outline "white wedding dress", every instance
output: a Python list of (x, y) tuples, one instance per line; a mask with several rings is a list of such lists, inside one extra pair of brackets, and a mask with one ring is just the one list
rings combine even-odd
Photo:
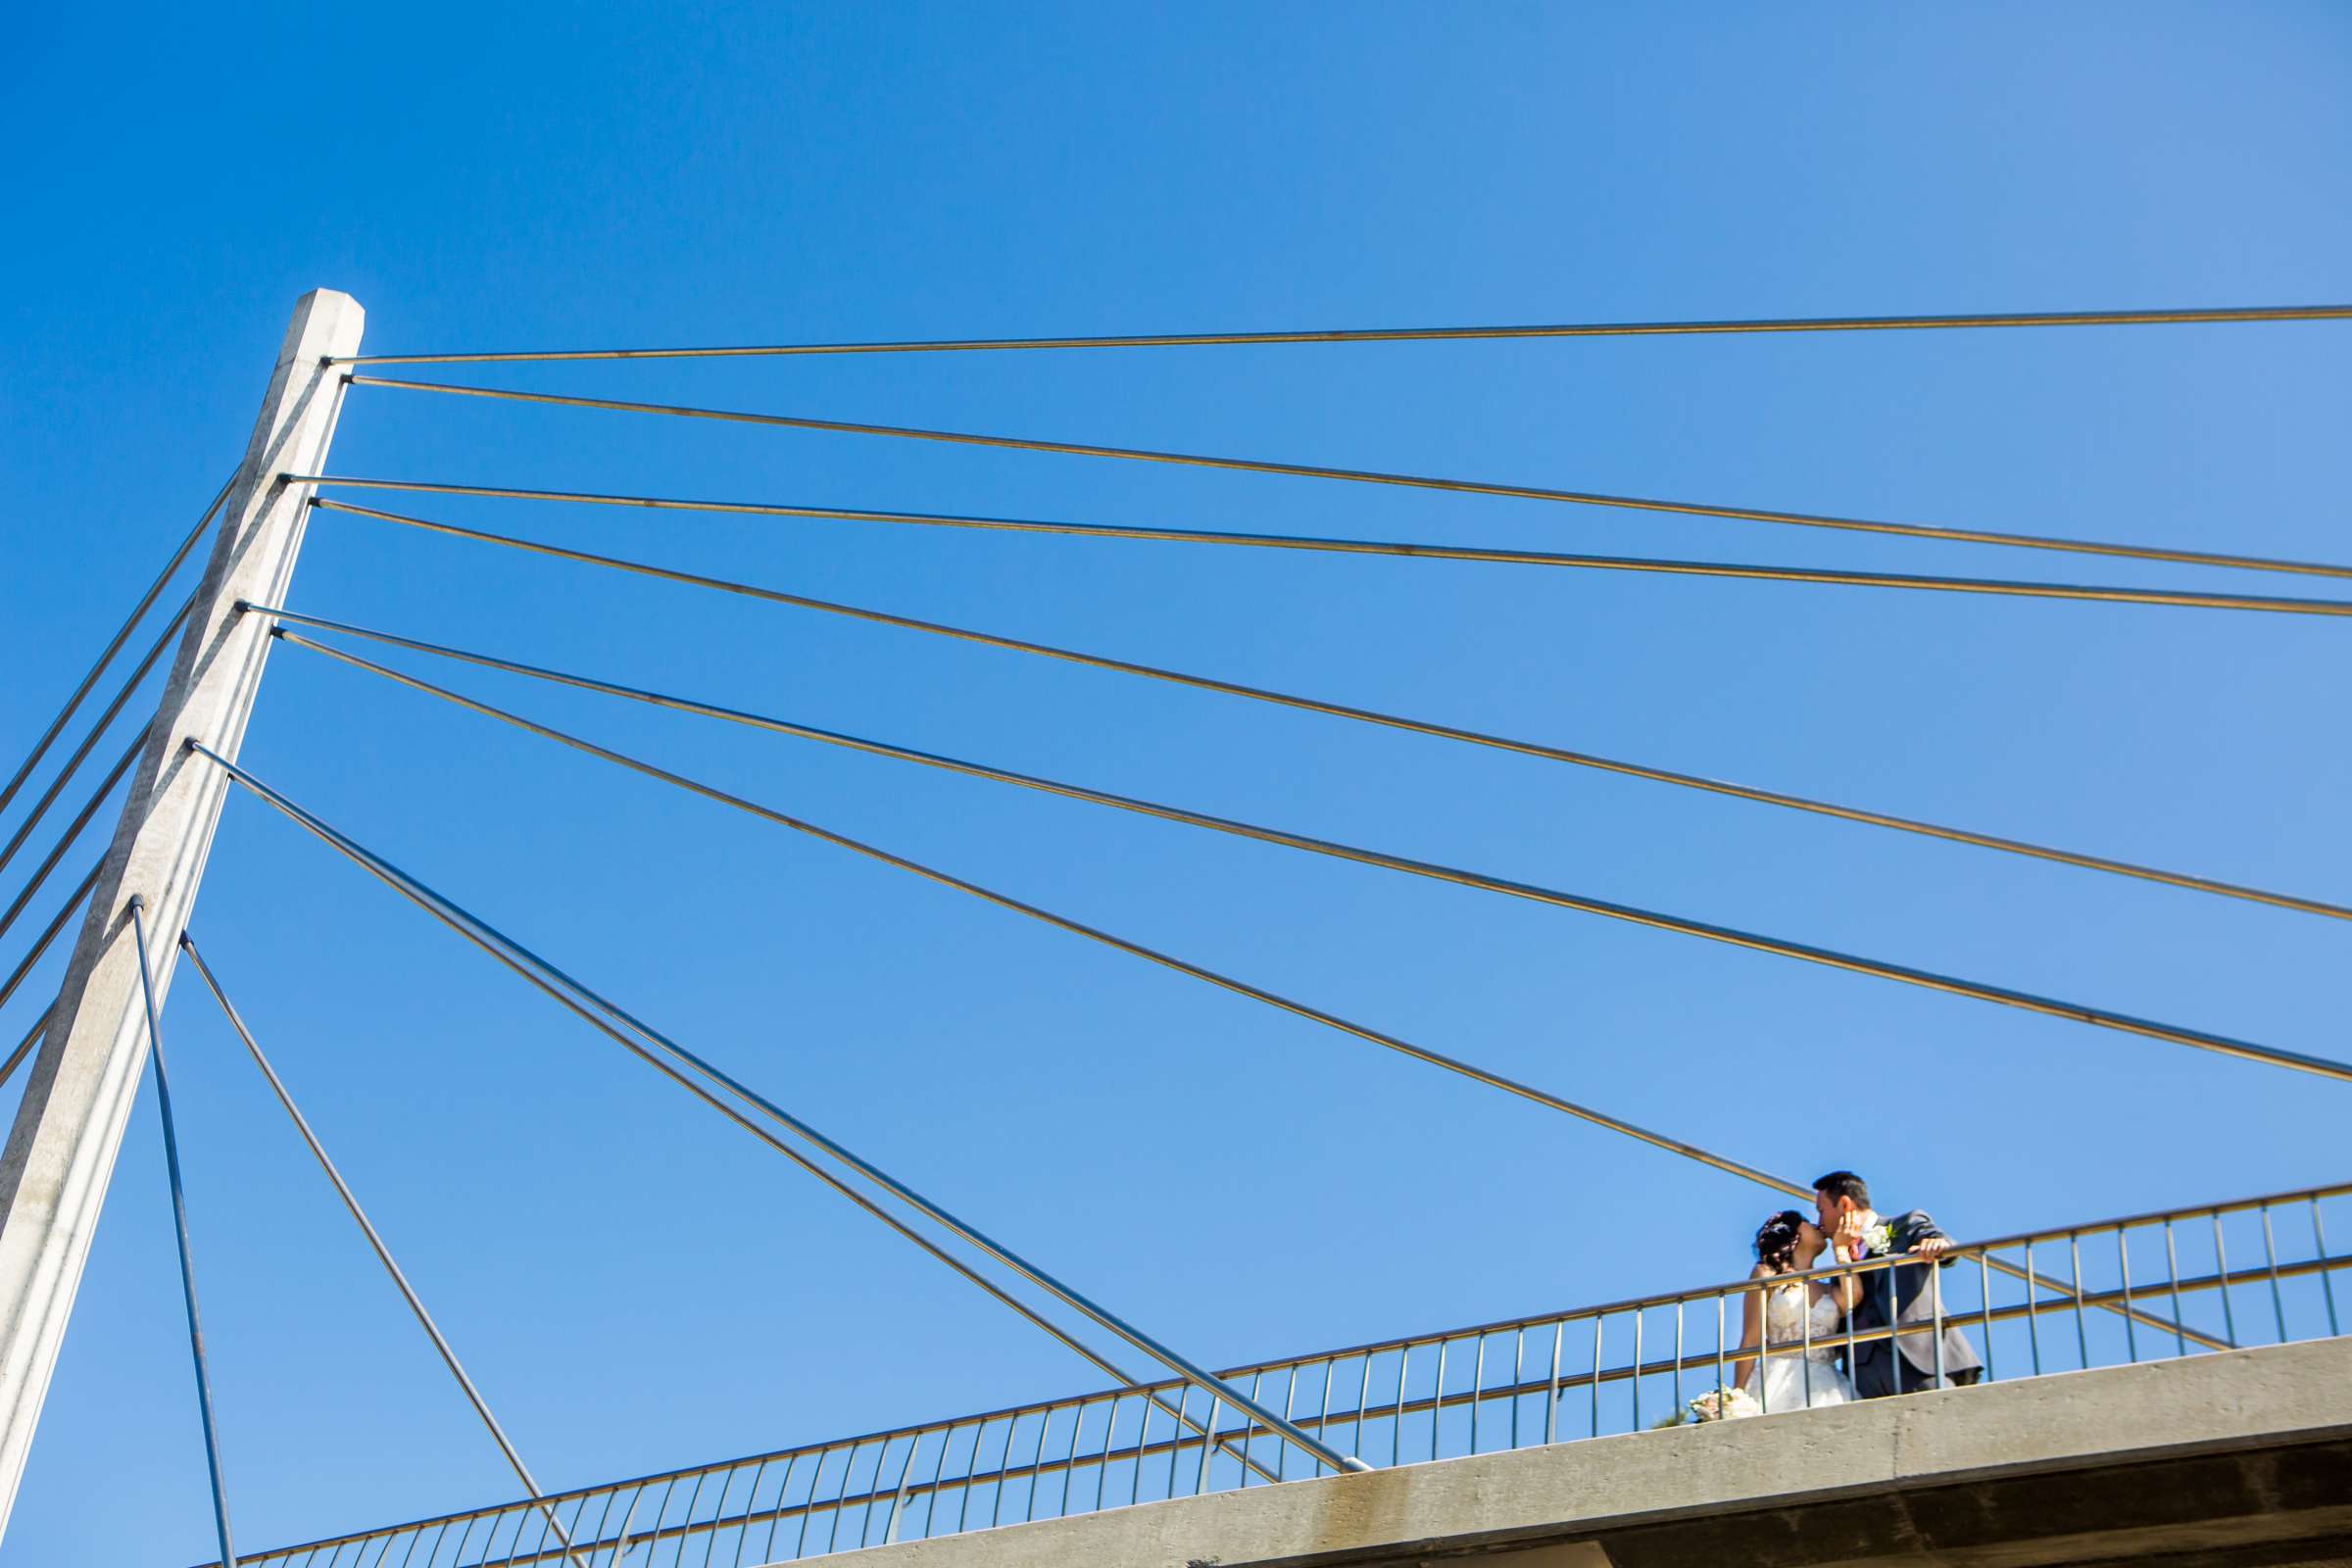
[[(1858, 1396), (1846, 1374), (1834, 1363), (1841, 1342), (1841, 1318), (1836, 1298), (1826, 1292), (1811, 1304), (1811, 1350), (1794, 1348), (1776, 1350), (1765, 1358), (1760, 1385), (1752, 1378), (1748, 1391), (1763, 1414), (1853, 1402)], [(1799, 1280), (1769, 1288), (1766, 1298), (1766, 1340), (1773, 1345), (1797, 1342), (1807, 1331), (1804, 1315), (1808, 1287)]]

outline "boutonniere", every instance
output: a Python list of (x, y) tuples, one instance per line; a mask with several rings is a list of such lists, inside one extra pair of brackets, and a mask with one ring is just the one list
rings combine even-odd
[(1894, 1227), (1888, 1222), (1881, 1222), (1865, 1229), (1861, 1234), (1862, 1243), (1865, 1254), (1871, 1256), (1886, 1255), (1894, 1250)]

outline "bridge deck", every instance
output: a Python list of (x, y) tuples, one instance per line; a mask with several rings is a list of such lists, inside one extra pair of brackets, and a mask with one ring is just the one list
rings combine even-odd
[(818, 1558), (864, 1568), (1310, 1568), (1487, 1559), (1515, 1568), (1656, 1568), (1685, 1563), (1809, 1565), (1935, 1562), (2003, 1568), (2130, 1560), (2168, 1567), (2352, 1563), (2352, 1338), (2335, 1338), (1664, 1431), (1646, 1432), (1145, 1505)]

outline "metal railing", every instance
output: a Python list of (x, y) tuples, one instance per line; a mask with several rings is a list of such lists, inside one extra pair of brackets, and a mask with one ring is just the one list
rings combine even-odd
[[(516, 1568), (572, 1559), (593, 1568), (736, 1568), (1332, 1473), (1217, 1396), (1183, 1380), (1095, 1393), (843, 1439), (426, 1519), (239, 1557), (262, 1568)], [(1851, 1327), (1764, 1343), (1762, 1354), (1850, 1353), (1896, 1333), (1936, 1357), (1949, 1328), (1968, 1335), (1990, 1382), (2339, 1335), (2337, 1281), (2352, 1257), (2328, 1250), (2328, 1211), (2352, 1235), (2352, 1184), (2103, 1220), (1959, 1246), (1935, 1273), (1925, 1319), (1893, 1329)], [(1222, 1374), (1342, 1452), (1384, 1467), (1635, 1431), (1688, 1419), (1690, 1398), (1729, 1387), (1759, 1351), (1740, 1344), (1743, 1309), (1756, 1285), (1745, 1280), (1244, 1366)], [(1895, 1256), (1809, 1271), (1806, 1282), (1922, 1264)]]

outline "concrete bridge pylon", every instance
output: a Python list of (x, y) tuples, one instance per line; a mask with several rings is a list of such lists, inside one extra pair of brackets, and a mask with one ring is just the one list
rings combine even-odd
[(143, 900), (160, 1007), (230, 781), (218, 767), (191, 765), (185, 746), (193, 738), (233, 760), (239, 749), (270, 644), (265, 623), (237, 612), (238, 602), (281, 603), (302, 540), (311, 487), (281, 483), (280, 474), (318, 472), (332, 437), (343, 390), (341, 372), (325, 361), (358, 351), (366, 314), (348, 294), (317, 289), (298, 301), (243, 461), (232, 482), (187, 624), (0, 1161), (0, 1531), (4, 1533), (149, 1051), (138, 961), (126, 910), (134, 898)]

